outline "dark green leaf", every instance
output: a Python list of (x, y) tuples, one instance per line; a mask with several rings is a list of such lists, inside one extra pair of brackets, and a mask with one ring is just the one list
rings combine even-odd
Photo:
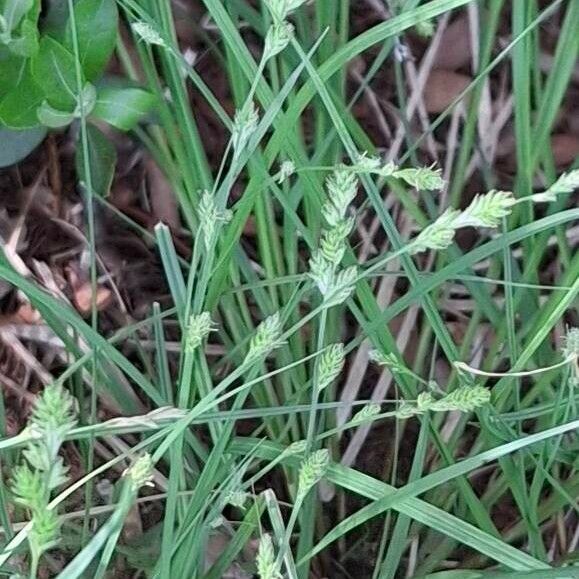
[(45, 98), (52, 106), (64, 111), (74, 111), (76, 104), (77, 82), (74, 55), (61, 44), (46, 35), (41, 41), (38, 53), (33, 57), (31, 66), (33, 78), (42, 90)]
[(0, 124), (15, 129), (22, 129), (26, 128), (37, 127), (39, 123), (37, 116), (37, 109), (41, 104), (44, 99), (43, 93), (39, 86), (35, 83), (30, 70), (29, 61), (26, 61), (24, 68), (20, 77), (20, 82), (11, 88), (10, 92), (4, 96), (0, 103)]
[[(76, 26), (78, 39), (80, 60), (84, 74), (89, 81), (97, 79), (103, 72), (111, 56), (116, 44), (118, 21), (118, 11), (114, 0), (79, 0), (74, 7)], [(65, 45), (72, 53), (74, 48), (72, 37), (71, 19), (69, 18), (66, 28)]]
[(0, 67), (2, 82), (0, 82), (0, 100), (9, 92), (15, 89), (15, 88), (21, 81), (25, 72), (27, 63), (25, 59), (17, 56), (9, 52), (7, 48), (3, 47), (0, 50)]
[[(88, 147), (89, 155), (88, 162), (90, 169), (91, 179), (93, 191), (99, 195), (104, 197), (108, 195), (114, 174), (116, 163), (116, 152), (114, 147), (102, 132), (96, 127), (92, 125), (87, 126)], [(87, 178), (85, 167), (84, 151), (81, 140), (77, 144), (76, 169), (80, 180), (86, 183)]]
[(36, 128), (16, 131), (9, 129), (4, 129), (0, 128), (0, 142), (2, 145), (0, 148), (0, 168), (9, 166), (14, 164), (25, 158), (29, 154), (41, 143), (45, 136), (47, 131), (44, 127), (38, 127)]
[(154, 107), (156, 103), (156, 97), (151, 93), (143, 89), (135, 87), (124, 87), (109, 86), (99, 89), (97, 102), (93, 111), (93, 116), (103, 120), (121, 130), (127, 131), (133, 129)]

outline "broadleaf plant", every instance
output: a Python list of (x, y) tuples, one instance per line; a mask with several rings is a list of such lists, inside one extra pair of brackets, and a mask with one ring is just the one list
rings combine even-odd
[[(3, 149), (9, 152), (0, 156), (0, 168), (15, 163), (27, 156), (40, 142), (48, 129), (63, 130), (84, 115), (92, 122), (103, 121), (122, 131), (133, 130), (156, 105), (156, 98), (149, 92), (135, 85), (102, 82), (101, 77), (115, 49), (118, 30), (118, 11), (115, 0), (78, 0), (74, 2), (74, 14), (69, 14), (68, 1), (61, 0), (51, 3), (46, 16), (40, 16), (40, 0), (0, 0), (0, 79), (0, 125)], [(103, 136), (95, 126), (90, 133), (94, 140), (90, 157), (91, 172), (95, 174), (95, 192), (100, 195), (107, 195), (117, 159), (112, 145), (105, 145)], [(79, 168), (83, 163), (80, 157), (76, 164)]]

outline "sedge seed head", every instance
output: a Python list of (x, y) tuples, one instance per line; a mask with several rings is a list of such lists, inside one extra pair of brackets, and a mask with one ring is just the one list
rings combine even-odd
[(568, 329), (564, 342), (563, 353), (565, 357), (569, 357), (574, 356), (579, 357), (579, 328), (576, 327)]
[(191, 316), (187, 330), (187, 335), (185, 341), (185, 350), (187, 353), (191, 353), (200, 347), (204, 340), (212, 330), (213, 324), (209, 312), (203, 312), (200, 314)]
[(282, 332), (282, 324), (279, 312), (265, 319), (258, 327), (255, 334), (251, 340), (249, 350), (244, 363), (255, 360), (266, 355), (281, 345), (279, 339)]
[(318, 390), (322, 391), (335, 381), (343, 369), (345, 358), (344, 345), (340, 343), (330, 345), (322, 354), (321, 354), (317, 364), (318, 386)]
[(288, 45), (293, 35), (294, 31), (293, 25), (287, 22), (274, 22), (268, 31), (265, 41), (263, 59), (267, 60), (282, 52)]
[(317, 484), (323, 477), (329, 465), (329, 452), (325, 448), (314, 452), (304, 460), (299, 471), (298, 486), (298, 494), (303, 497), (307, 495), (311, 488)]

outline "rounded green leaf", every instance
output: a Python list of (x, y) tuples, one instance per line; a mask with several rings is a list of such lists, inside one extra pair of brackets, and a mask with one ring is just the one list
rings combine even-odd
[(37, 128), (21, 130), (15, 130), (0, 128), (0, 142), (2, 145), (0, 148), (0, 168), (6, 167), (14, 164), (20, 161), (30, 154), (42, 141), (46, 135), (47, 131), (44, 127), (37, 127)]
[[(116, 151), (114, 147), (103, 133), (96, 126), (88, 124), (87, 129), (88, 151), (88, 164), (90, 171), (93, 192), (103, 197), (108, 195), (113, 178), (117, 159)], [(85, 162), (84, 150), (81, 137), (77, 143), (76, 168), (79, 179), (86, 184), (87, 182), (87, 174)]]
[(41, 41), (38, 53), (31, 60), (32, 76), (44, 94), (44, 98), (53, 106), (64, 111), (73, 111), (76, 105), (77, 83), (75, 64), (75, 59), (72, 53), (61, 44), (46, 35)]
[(39, 123), (37, 116), (37, 110), (45, 98), (43, 92), (33, 79), (28, 64), (27, 60), (20, 74), (20, 81), (4, 96), (0, 102), (0, 125), (15, 129), (22, 129), (26, 128), (37, 127)]
[[(80, 61), (85, 77), (90, 81), (97, 79), (103, 72), (114, 50), (116, 43), (118, 23), (118, 11), (114, 0), (79, 0), (74, 6), (76, 28), (77, 32)], [(69, 17), (66, 27), (65, 38), (65, 45), (71, 52), (75, 51), (72, 39), (72, 22)]]
[(156, 97), (151, 93), (143, 89), (136, 87), (129, 87), (107, 86), (99, 89), (97, 101), (94, 109), (92, 113), (94, 117), (101, 119), (121, 130), (126, 131), (133, 129), (156, 105)]

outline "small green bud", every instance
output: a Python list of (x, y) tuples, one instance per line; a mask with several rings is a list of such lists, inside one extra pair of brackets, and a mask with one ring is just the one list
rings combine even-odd
[(415, 29), (417, 34), (424, 38), (431, 38), (434, 33), (434, 25), (432, 20), (424, 20), (417, 23)]

